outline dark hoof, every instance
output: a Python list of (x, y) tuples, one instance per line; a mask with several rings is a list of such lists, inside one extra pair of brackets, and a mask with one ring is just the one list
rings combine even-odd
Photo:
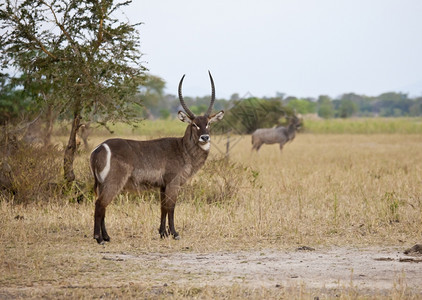
[(176, 232), (177, 233), (173, 234), (173, 239), (178, 240), (180, 240), (180, 237), (178, 233)]
[(165, 231), (163, 231), (159, 230), (160, 235), (161, 239), (163, 239), (168, 237), (168, 233)]
[(108, 236), (104, 237), (103, 236), (103, 240), (107, 242), (110, 242), (110, 237)]
[(101, 236), (97, 235), (94, 235), (94, 239), (96, 239), (97, 243), (102, 245), (104, 244), (104, 240)]

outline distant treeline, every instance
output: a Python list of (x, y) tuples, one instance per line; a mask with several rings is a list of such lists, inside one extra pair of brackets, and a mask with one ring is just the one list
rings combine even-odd
[(299, 112), (303, 114), (311, 113), (315, 113), (322, 118), (337, 118), (360, 117), (372, 117), (376, 116), (383, 117), (413, 117), (422, 115), (422, 97), (413, 98), (409, 98), (407, 94), (391, 92), (389, 93), (384, 93), (378, 96), (372, 97), (352, 93), (344, 94), (336, 99), (332, 99), (328, 96), (319, 96), (318, 99), (300, 99), (293, 97), (288, 97), (282, 101), (289, 107), (294, 108)]
[[(240, 102), (251, 99), (257, 99), (270, 102), (279, 102), (282, 106), (301, 114), (314, 114), (324, 119), (337, 118), (362, 117), (416, 117), (422, 115), (422, 97), (410, 98), (405, 94), (392, 92), (390, 93), (385, 93), (375, 97), (371, 97), (352, 93), (345, 94), (335, 99), (323, 95), (318, 97), (318, 99), (312, 98), (281, 97), (265, 98), (253, 98), (241, 99), (235, 95), (228, 99), (217, 99), (215, 106), (215, 110), (224, 109), (229, 109), (235, 106)], [(173, 95), (164, 95), (160, 101), (152, 102), (146, 100), (145, 105), (146, 117), (161, 118), (166, 118), (171, 114), (175, 114), (180, 107), (177, 97)], [(192, 98), (185, 96), (185, 100), (195, 113), (201, 113), (206, 110), (209, 100), (209, 96)]]
[[(334, 99), (326, 95), (322, 95), (317, 98), (299, 98), (292, 96), (287, 97), (280, 92), (274, 97), (258, 98), (251, 96), (241, 98), (238, 94), (234, 94), (228, 99), (217, 99), (215, 106), (215, 110), (223, 109), (227, 110), (235, 106), (240, 102), (249, 99), (255, 99), (273, 102), (273, 101), (280, 102), (282, 106), (301, 114), (315, 114), (322, 118), (372, 117), (413, 117), (422, 115), (422, 90), (421, 97), (411, 98), (406, 94), (393, 92), (385, 93), (378, 96), (370, 96), (360, 95), (353, 93), (346, 93)], [(150, 76), (141, 91), (145, 111), (145, 117), (154, 118), (166, 118), (177, 113), (180, 108), (180, 104), (176, 95), (164, 95), (165, 82), (160, 77)], [(185, 97), (185, 100), (194, 113), (201, 113), (206, 110), (209, 100), (209, 96), (203, 97)]]

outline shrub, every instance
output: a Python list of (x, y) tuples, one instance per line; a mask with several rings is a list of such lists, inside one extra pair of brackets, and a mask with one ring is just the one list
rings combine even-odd
[(61, 174), (62, 161), (63, 153), (53, 146), (45, 147), (35, 146), (15, 139), (11, 142), (6, 143), (2, 138), (2, 149), (4, 154), (1, 159), (0, 163), (1, 183), (0, 191), (5, 199), (12, 200), (16, 203), (26, 203), (38, 201), (46, 201), (55, 196), (60, 188), (59, 178)]
[(281, 119), (285, 116), (292, 116), (293, 112), (290, 108), (285, 108), (280, 101), (272, 101), (253, 98), (248, 99), (236, 102), (235, 106), (230, 109), (226, 114), (223, 120), (214, 126), (213, 131), (217, 133), (225, 133), (232, 131), (236, 134), (249, 134), (260, 128), (270, 128), (276, 125), (281, 125)]

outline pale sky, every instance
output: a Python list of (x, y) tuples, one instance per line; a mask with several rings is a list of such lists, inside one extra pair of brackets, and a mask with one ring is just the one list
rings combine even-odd
[(422, 96), (422, 0), (263, 0), (259, 1), (241, 0), (217, 0), (211, 1), (189, 0), (157, 0), (153, 1), (135, 0), (124, 12), (131, 23), (144, 22), (139, 28), (141, 39), (141, 50), (150, 73), (166, 80), (166, 93), (176, 94), (179, 80), (184, 73), (184, 96), (203, 96), (211, 94), (207, 70), (211, 71), (215, 81), (217, 98), (229, 98), (234, 92), (242, 96), (249, 92), (255, 96), (274, 96), (278, 92), (299, 97), (316, 97), (322, 94), (334, 97), (351, 92), (372, 96), (391, 91), (409, 92), (411, 96)]

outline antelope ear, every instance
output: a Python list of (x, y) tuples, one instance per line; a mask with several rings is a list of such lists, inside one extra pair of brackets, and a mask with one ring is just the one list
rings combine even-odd
[(184, 112), (183, 111), (179, 111), (178, 114), (178, 118), (183, 122), (190, 124), (192, 123), (192, 119)]
[(209, 122), (210, 124), (221, 120), (224, 116), (224, 112), (223, 110), (213, 115), (209, 118)]

